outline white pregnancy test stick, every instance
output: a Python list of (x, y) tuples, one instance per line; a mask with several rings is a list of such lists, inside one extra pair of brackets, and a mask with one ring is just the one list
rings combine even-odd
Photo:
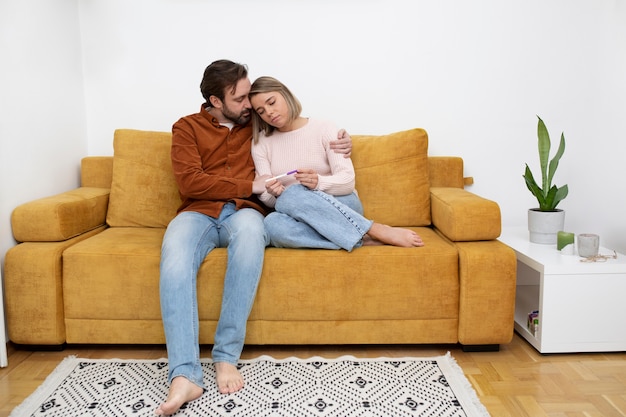
[(265, 182), (270, 182), (270, 181), (285, 177), (289, 175), (291, 175), (297, 173), (297, 170), (293, 170), (283, 174), (279, 175), (265, 180)]

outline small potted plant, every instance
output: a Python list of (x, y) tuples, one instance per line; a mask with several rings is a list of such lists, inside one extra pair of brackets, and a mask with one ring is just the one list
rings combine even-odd
[(528, 218), (529, 237), (531, 242), (546, 244), (557, 244), (557, 232), (563, 230), (565, 212), (556, 206), (568, 195), (568, 185), (559, 186), (553, 185), (552, 181), (561, 158), (565, 150), (565, 143), (564, 134), (562, 133), (558, 149), (553, 158), (549, 160), (551, 141), (548, 131), (542, 119), (538, 116), (538, 122), (537, 130), (539, 159), (541, 172), (541, 187), (537, 184), (527, 163), (523, 177), (528, 188), (538, 201), (540, 207), (528, 209)]

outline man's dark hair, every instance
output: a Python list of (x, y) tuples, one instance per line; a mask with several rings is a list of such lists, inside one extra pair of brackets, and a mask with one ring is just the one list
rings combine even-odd
[(247, 66), (233, 62), (229, 60), (217, 60), (210, 64), (205, 70), (200, 86), (201, 92), (206, 101), (206, 105), (210, 105), (209, 96), (215, 96), (224, 102), (225, 92), (226, 88), (230, 88), (234, 91), (239, 80), (246, 78), (248, 73)]

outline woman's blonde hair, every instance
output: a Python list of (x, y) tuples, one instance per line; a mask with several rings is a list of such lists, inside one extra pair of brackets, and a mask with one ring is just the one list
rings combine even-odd
[[(257, 94), (261, 93), (276, 92), (282, 95), (286, 102), (289, 110), (289, 121), (291, 122), (300, 116), (302, 109), (301, 103), (285, 85), (273, 77), (263, 76), (256, 79), (252, 85), (249, 94), (249, 101)], [(252, 115), (252, 126), (254, 143), (258, 142), (261, 130), (267, 136), (271, 136), (275, 128), (269, 124), (262, 120), (262, 119), (253, 108)]]

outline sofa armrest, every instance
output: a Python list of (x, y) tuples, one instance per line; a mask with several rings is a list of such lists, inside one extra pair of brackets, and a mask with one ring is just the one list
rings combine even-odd
[(459, 328), (458, 332), (459, 342), (464, 346), (505, 344), (511, 341), (514, 331), (514, 324), (517, 264), (515, 253), (511, 248), (496, 239), (489, 241), (461, 242), (455, 243), (459, 256), (459, 282), (460, 286), (459, 309)]
[(14, 237), (18, 242), (53, 242), (64, 241), (104, 225), (107, 211), (110, 189), (106, 188), (82, 187), (56, 195), (36, 200), (18, 206), (13, 212), (11, 218), (12, 229)]
[(439, 187), (431, 187), (431, 212), (432, 224), (445, 236), (450, 240), (455, 242), (489, 240), (499, 238), (501, 231), (501, 216), (500, 209), (497, 203), (474, 194), (461, 188)]

